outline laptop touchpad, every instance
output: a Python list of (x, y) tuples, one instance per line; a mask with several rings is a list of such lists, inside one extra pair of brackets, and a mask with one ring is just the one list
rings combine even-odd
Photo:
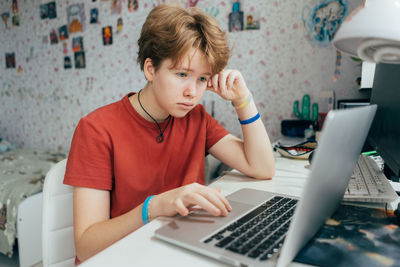
[(243, 188), (227, 196), (228, 201), (234, 201), (251, 205), (257, 205), (266, 201), (275, 195), (271, 193), (266, 191), (265, 191)]

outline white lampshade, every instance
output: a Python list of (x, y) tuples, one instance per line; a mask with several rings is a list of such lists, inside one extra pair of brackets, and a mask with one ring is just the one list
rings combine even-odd
[(400, 64), (400, 0), (366, 0), (364, 4), (354, 10), (341, 25), (334, 37), (333, 42), (334, 47), (341, 51), (360, 58), (365, 61), (380, 63)]

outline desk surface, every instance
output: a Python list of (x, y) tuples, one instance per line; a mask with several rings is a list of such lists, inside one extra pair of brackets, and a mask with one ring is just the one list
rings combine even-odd
[[(81, 264), (82, 267), (99, 266), (132, 266), (133, 264), (137, 266), (165, 266), (171, 263), (175, 266), (225, 266), (220, 262), (185, 249), (169, 244), (154, 237), (155, 230), (171, 221), (171, 218), (163, 217), (156, 219), (120, 240), (98, 254)], [(247, 177), (235, 172), (227, 174), (211, 184), (210, 187), (221, 188), (223, 194), (227, 195), (241, 188), (251, 188), (295, 196), (299, 197), (307, 179), (309, 170), (305, 167), (309, 162), (302, 160), (294, 160), (281, 157), (276, 154), (276, 176), (271, 180), (257, 180)], [(305, 266), (298, 263), (292, 263), (291, 266)]]
[[(169, 263), (173, 263), (176, 266), (224, 266), (221, 262), (215, 260), (167, 243), (154, 237), (154, 231), (163, 225), (171, 221), (171, 218), (163, 217), (156, 219), (120, 240), (98, 254), (81, 264), (82, 267), (97, 266), (132, 266), (133, 263), (137, 266), (164, 266)], [(217, 187), (221, 188), (223, 194), (227, 195), (240, 189), (245, 187), (297, 196), (299, 196), (306, 181), (308, 170), (305, 166), (309, 162), (302, 160), (292, 160), (276, 156), (276, 174), (273, 180), (257, 180), (242, 175), (238, 173), (232, 172), (222, 177), (211, 184), (210, 187)], [(301, 264), (294, 264), (299, 266)]]

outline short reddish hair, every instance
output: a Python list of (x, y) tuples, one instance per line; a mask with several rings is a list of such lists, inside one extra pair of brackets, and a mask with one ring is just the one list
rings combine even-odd
[(230, 54), (228, 43), (225, 32), (221, 30), (215, 19), (198, 9), (194, 8), (184, 9), (183, 7), (173, 4), (164, 4), (156, 7), (149, 13), (142, 27), (141, 34), (138, 43), (139, 48), (137, 61), (143, 71), (145, 59), (150, 58), (157, 70), (164, 59), (171, 59), (175, 67), (189, 51), (192, 48), (198, 49), (203, 52), (211, 68), (213, 74), (219, 73), (227, 64)]

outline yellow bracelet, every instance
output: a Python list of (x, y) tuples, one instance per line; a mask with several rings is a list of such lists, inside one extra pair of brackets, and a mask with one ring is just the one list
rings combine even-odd
[(150, 199), (148, 203), (148, 207), (147, 212), (148, 222), (152, 221), (151, 220), (150, 208), (151, 200), (153, 199)]
[(249, 93), (249, 95), (247, 99), (242, 104), (238, 106), (234, 106), (233, 103), (232, 101), (232, 104), (236, 109), (241, 109), (247, 106), (252, 100), (252, 98), (253, 98), (251, 93)]

